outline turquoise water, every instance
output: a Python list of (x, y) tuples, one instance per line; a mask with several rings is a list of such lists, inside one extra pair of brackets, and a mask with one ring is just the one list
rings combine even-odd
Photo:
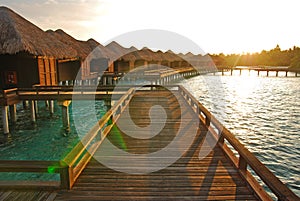
[[(22, 104), (17, 104), (17, 115), (18, 119), (16, 125), (10, 125), (10, 134), (7, 136), (3, 135), (2, 125), (0, 123), (0, 160), (35, 160), (58, 161), (64, 158), (69, 153), (79, 140), (78, 133), (75, 126), (73, 115), (80, 115), (81, 117), (81, 132), (87, 132), (91, 126), (93, 126), (94, 122), (88, 122), (84, 120), (90, 113), (91, 108), (87, 107), (85, 101), (82, 102), (80, 110), (77, 109), (75, 114), (72, 110), (72, 102), (69, 107), (70, 117), (70, 124), (71, 130), (67, 134), (62, 127), (61, 108), (55, 101), (55, 111), (53, 115), (50, 115), (49, 109), (45, 105), (45, 101), (39, 101), (38, 106), (37, 124), (32, 124), (30, 118), (30, 109), (24, 109)], [(21, 178), (27, 180), (57, 180), (59, 175), (41, 173), (37, 174), (27, 173), (0, 173), (0, 180), (18, 180)], [(97, 118), (101, 118), (107, 109), (104, 105), (103, 101), (95, 101), (95, 109)]]
[[(55, 113), (51, 116), (48, 109), (43, 101), (39, 101), (38, 110), (37, 121), (35, 125), (31, 123), (29, 109), (24, 110), (22, 104), (17, 104), (17, 115), (18, 119), (16, 125), (10, 125), (10, 134), (4, 137), (1, 123), (0, 134), (0, 160), (60, 160), (68, 153), (79, 140), (73, 118), (72, 104), (69, 106), (71, 131), (67, 134), (62, 127), (61, 108), (55, 101)], [(90, 114), (90, 108), (85, 105), (83, 100), (82, 108), (73, 115), (80, 115), (82, 120), (81, 125), (84, 129), (81, 131), (86, 133), (93, 124), (93, 123), (84, 121), (86, 116)], [(95, 101), (95, 111), (97, 111), (97, 117), (100, 118), (106, 111), (103, 101)]]
[(231, 76), (218, 76), (208, 75), (196, 77), (183, 81), (182, 84), (191, 91), (196, 98), (206, 107), (252, 152), (278, 177), (285, 183), (300, 197), (300, 96), (300, 78), (279, 76), (281, 77), (270, 77), (262, 76), (258, 77), (256, 73), (248, 75), (248, 72), (243, 72), (241, 76), (237, 75)]
[[(24, 110), (22, 105), (20, 104), (17, 105), (17, 115), (18, 119), (16, 125), (17, 126), (10, 125), (10, 134), (5, 139), (2, 135), (2, 143), (0, 146), (1, 152), (0, 159), (5, 160), (58, 160), (62, 158), (65, 153), (71, 149), (73, 145), (77, 141), (77, 135), (74, 129), (66, 137), (62, 127), (61, 112), (61, 108), (55, 104), (55, 112), (53, 116), (50, 115), (50, 113), (45, 106), (44, 102), (39, 102), (37, 120), (36, 125), (32, 124), (30, 118), (30, 110)], [(71, 116), (71, 125), (73, 128), (73, 122)]]

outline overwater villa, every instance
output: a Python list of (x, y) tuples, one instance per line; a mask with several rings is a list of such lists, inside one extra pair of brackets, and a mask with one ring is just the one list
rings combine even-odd
[(6, 7), (0, 7), (0, 19), (1, 26), (0, 33), (1, 39), (0, 43), (1, 45), (0, 52), (1, 64), (0, 71), (2, 79), (0, 85), (2, 89), (6, 89), (16, 87), (31, 87), (36, 84), (45, 85), (58, 85), (58, 75), (57, 62), (59, 59), (70, 58), (76, 58), (76, 50), (55, 39), (55, 37), (48, 35), (42, 30), (33, 24)]

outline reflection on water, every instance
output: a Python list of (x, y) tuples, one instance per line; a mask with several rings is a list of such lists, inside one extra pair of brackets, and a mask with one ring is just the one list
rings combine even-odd
[(247, 71), (243, 71), (241, 76), (237, 73), (232, 76), (218, 76), (208, 75), (196, 77), (183, 82), (183, 85), (189, 89), (202, 104), (206, 107), (234, 134), (245, 144), (248, 149), (252, 152), (285, 183), (296, 193), (300, 196), (300, 170), (299, 166), (300, 156), (300, 126), (299, 122), (300, 118), (300, 79), (293, 77), (272, 77), (258, 76), (254, 72), (249, 76)]

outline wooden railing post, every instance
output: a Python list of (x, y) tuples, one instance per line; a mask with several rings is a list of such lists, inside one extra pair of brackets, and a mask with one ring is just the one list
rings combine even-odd
[(209, 127), (211, 122), (211, 118), (207, 116), (206, 116), (205, 120), (205, 124), (208, 128)]
[[(218, 134), (220, 135), (218, 142), (222, 145), (224, 144), (224, 136), (222, 134)], [(220, 131), (219, 130), (219, 132), (220, 132)]]
[(238, 166), (240, 171), (244, 173), (245, 172), (247, 171), (247, 163), (245, 159), (241, 156), (240, 155), (239, 160)]
[(72, 168), (68, 166), (65, 162), (61, 161), (60, 164), (61, 165), (59, 173), (60, 173), (61, 188), (66, 189), (71, 189), (71, 188), (73, 184), (73, 173)]

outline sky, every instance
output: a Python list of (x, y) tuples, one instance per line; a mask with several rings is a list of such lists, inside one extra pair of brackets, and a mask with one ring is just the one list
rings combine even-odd
[[(248, 53), (259, 52), (263, 50), (269, 50), (279, 44), (282, 49), (292, 48), (294, 46), (300, 46), (299, 5), (298, 0), (0, 0), (1, 4), (10, 8), (44, 30), (53, 29), (62, 29), (77, 39), (82, 40), (86, 40), (90, 38), (94, 38), (102, 44), (107, 44), (107, 42), (122, 34), (138, 30), (153, 29), (170, 31), (183, 36), (193, 41), (206, 53), (223, 53), (227, 54), (236, 53)], [(127, 47), (134, 46), (141, 48), (148, 45), (140, 42), (131, 41), (127, 43), (123, 41), (121, 44)]]

